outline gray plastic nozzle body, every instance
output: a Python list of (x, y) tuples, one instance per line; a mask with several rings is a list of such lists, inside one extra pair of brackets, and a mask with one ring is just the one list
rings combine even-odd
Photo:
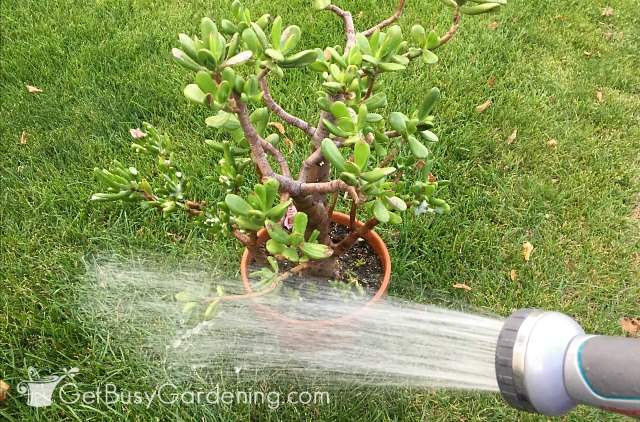
[(512, 406), (519, 409), (551, 416), (563, 415), (578, 404), (585, 404), (634, 416), (640, 416), (640, 340), (628, 338), (586, 335), (580, 326), (572, 319), (564, 314), (531, 309), (515, 311), (505, 322), (497, 343), (495, 364), (498, 384), (503, 397)]

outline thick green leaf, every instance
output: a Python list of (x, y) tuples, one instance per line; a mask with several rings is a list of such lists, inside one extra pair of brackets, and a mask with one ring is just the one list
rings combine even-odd
[(400, 198), (396, 196), (392, 196), (386, 198), (388, 202), (395, 210), (400, 211), (404, 211), (408, 208), (407, 207), (406, 203)]
[(305, 233), (308, 221), (308, 218), (306, 213), (302, 212), (297, 212), (294, 217), (293, 222), (293, 226), (292, 228), (294, 233), (298, 233), (303, 234)]
[(273, 239), (269, 239), (266, 243), (266, 248), (269, 253), (273, 255), (281, 255), (286, 246), (278, 242)]
[(425, 97), (418, 110), (418, 117), (421, 122), (428, 117), (440, 97), (440, 91), (438, 87), (433, 87), (429, 91)]
[(186, 98), (191, 101), (200, 104), (204, 104), (207, 96), (199, 87), (198, 85), (194, 84), (190, 84), (185, 87), (183, 92)]
[(384, 203), (379, 199), (374, 200), (373, 211), (374, 216), (379, 222), (384, 223), (385, 223), (389, 221), (390, 214)]
[(324, 259), (329, 257), (333, 254), (333, 250), (327, 245), (314, 243), (305, 242), (298, 246), (302, 251), (305, 255), (311, 259), (316, 260)]
[(427, 64), (434, 64), (438, 62), (438, 58), (436, 54), (429, 50), (424, 50), (423, 53), (423, 61)]
[(345, 160), (341, 153), (339, 149), (334, 142), (334, 141), (326, 137), (321, 144), (321, 150), (323, 157), (331, 163), (339, 172), (344, 170)]
[(429, 151), (427, 147), (426, 147), (418, 140), (413, 136), (409, 136), (408, 141), (410, 149), (413, 155), (418, 158), (425, 158), (429, 155)]
[(370, 154), (370, 148), (369, 144), (361, 140), (355, 143), (354, 148), (354, 156), (355, 164), (360, 168), (358, 169), (363, 170), (366, 168)]
[(247, 216), (249, 211), (252, 209), (251, 205), (241, 197), (235, 194), (227, 194), (225, 198), (225, 203), (229, 208), (232, 213), (243, 216)]
[(322, 10), (329, 6), (331, 4), (331, 0), (313, 0), (313, 5), (314, 9), (318, 10)]
[(265, 226), (268, 232), (270, 237), (277, 242), (287, 245), (289, 242), (289, 234), (281, 227), (279, 223), (274, 222), (270, 220), (265, 221)]
[(253, 54), (252, 50), (247, 50), (239, 53), (223, 62), (221, 66), (230, 67), (235, 66), (243, 64), (247, 62), (252, 58)]
[(214, 81), (209, 71), (199, 71), (196, 75), (195, 81), (198, 86), (203, 92), (208, 93), (215, 95), (217, 91), (217, 86)]
[(399, 112), (392, 112), (389, 116), (389, 122), (392, 128), (401, 134), (405, 135), (407, 132), (406, 122), (407, 118), (405, 115)]
[(438, 36), (435, 31), (431, 30), (426, 38), (426, 40), (425, 47), (429, 50), (433, 49), (439, 45), (440, 40)]

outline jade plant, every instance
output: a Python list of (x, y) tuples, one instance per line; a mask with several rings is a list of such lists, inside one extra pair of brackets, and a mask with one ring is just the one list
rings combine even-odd
[[(122, 200), (167, 213), (184, 212), (215, 231), (232, 233), (256, 258), (268, 263), (259, 273), (261, 284), (255, 295), (271, 291), (292, 274), (306, 271), (335, 278), (338, 259), (360, 238), (379, 224), (399, 224), (409, 208), (414, 215), (449, 213), (449, 206), (439, 195), (444, 184), (431, 174), (434, 160), (428, 145), (437, 142), (433, 110), (440, 96), (439, 88), (426, 89), (417, 105), (402, 104), (411, 110), (389, 110), (387, 96), (404, 94), (385, 91), (385, 75), (405, 71), (413, 61), (429, 66), (439, 61), (435, 52), (455, 36), (463, 16), (490, 12), (506, 2), (477, 0), (472, 4), (462, 0), (441, 0), (452, 12), (452, 26), (443, 36), (416, 23), (407, 34), (395, 23), (402, 15), (406, 0), (400, 0), (394, 13), (369, 29), (356, 31), (352, 14), (327, 0), (313, 0), (313, 8), (333, 13), (344, 22), (345, 44), (301, 51), (302, 29), (297, 25), (285, 25), (282, 17), (265, 15), (256, 18), (237, 0), (228, 3), (228, 17), (216, 21), (203, 17), (198, 35), (179, 34), (179, 47), (172, 50), (173, 59), (190, 72), (193, 82), (184, 87), (184, 97), (212, 113), (203, 123), (219, 131), (217, 138), (204, 140), (218, 160), (215, 172), (226, 196), (207, 201), (190, 198), (190, 180), (174, 165), (172, 140), (147, 123), (144, 130), (132, 129), (134, 151), (154, 157), (156, 168), (147, 175), (116, 161), (111, 169), (95, 169), (95, 174), (107, 187), (106, 192), (93, 194), (94, 201)], [(308, 122), (286, 110), (274, 99), (269, 86), (271, 78), (283, 78), (285, 72), (315, 72), (319, 80), (317, 96), (318, 119)], [(330, 237), (330, 218), (338, 202), (350, 212), (349, 234), (335, 244)], [(218, 290), (216, 297), (206, 299), (208, 315), (222, 299), (236, 298)], [(282, 122), (301, 132), (294, 143), (285, 138)], [(265, 228), (270, 235), (263, 252), (256, 233)], [(290, 163), (294, 148), (309, 154), (303, 161)], [(249, 172), (256, 171), (258, 182), (251, 188), (244, 185)], [(178, 298), (191, 308), (198, 304), (185, 294)], [(288, 271), (278, 271), (283, 260), (290, 262)], [(356, 216), (365, 216), (363, 224), (356, 224)], [(296, 176), (292, 167), (300, 167)]]

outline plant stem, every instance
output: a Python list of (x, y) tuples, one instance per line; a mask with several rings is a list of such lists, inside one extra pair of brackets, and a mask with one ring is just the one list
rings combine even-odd
[(405, 3), (405, 0), (400, 0), (393, 14), (389, 17), (377, 24), (362, 33), (367, 37), (371, 36), (376, 30), (380, 30), (390, 25), (398, 19), (402, 14)]

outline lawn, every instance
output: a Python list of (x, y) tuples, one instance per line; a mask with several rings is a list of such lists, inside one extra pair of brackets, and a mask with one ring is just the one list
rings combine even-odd
[[(216, 135), (204, 126), (205, 111), (186, 102), (181, 93), (188, 74), (172, 62), (169, 54), (180, 32), (196, 32), (202, 15), (218, 19), (229, 14), (215, 1), (160, 0), (0, 1), (1, 32), (0, 107), (0, 228), (0, 377), (13, 387), (7, 400), (0, 403), (0, 416), (9, 420), (139, 420), (491, 420), (538, 419), (510, 411), (497, 396), (460, 392), (353, 387), (332, 395), (330, 405), (284, 406), (274, 411), (265, 406), (117, 406), (113, 408), (57, 405), (42, 409), (29, 408), (14, 388), (32, 366), (54, 371), (75, 366), (81, 367), (81, 382), (90, 387), (108, 379), (123, 389), (152, 388), (157, 369), (123, 342), (112, 342), (111, 334), (90, 325), (78, 310), (79, 292), (85, 282), (86, 264), (99, 255), (128, 257), (149, 254), (202, 262), (237, 277), (240, 249), (232, 239), (213, 237), (178, 218), (164, 220), (137, 208), (88, 203), (97, 186), (91, 173), (94, 166), (107, 167), (113, 158), (132, 163), (129, 130), (149, 121), (181, 142), (176, 161), (196, 180), (195, 190), (200, 197), (215, 197), (220, 192), (206, 176), (215, 159), (202, 139)], [(440, 61), (435, 67), (413, 64), (409, 73), (389, 76), (390, 108), (409, 112), (426, 90), (437, 84), (444, 96), (438, 107), (436, 131), (441, 141), (433, 151), (438, 158), (435, 174), (452, 182), (445, 196), (453, 213), (433, 220), (408, 219), (400, 226), (380, 229), (391, 251), (394, 271), (389, 294), (420, 302), (455, 302), (505, 316), (520, 306), (559, 310), (575, 317), (589, 331), (620, 336), (619, 318), (640, 315), (640, 222), (634, 216), (640, 190), (640, 15), (636, 0), (586, 1), (513, 1), (498, 14), (464, 18), (459, 34), (439, 52)], [(307, 48), (342, 43), (342, 24), (333, 14), (313, 12), (305, 0), (246, 1), (256, 12), (278, 14), (303, 28)], [(283, 105), (305, 118), (314, 117), (316, 76), (293, 72), (271, 86)], [(401, 23), (406, 31), (415, 22), (446, 32), (450, 13), (440, 2), (409, 2)], [(393, 11), (394, 0), (339, 1), (354, 13), (358, 29), (367, 28)], [(569, 420), (601, 420), (616, 417), (582, 407), (568, 416)], [(536, 247), (528, 263), (521, 259), (521, 245), (527, 240)], [(475, 107), (489, 99), (493, 104), (481, 114)], [(39, 86), (41, 93), (29, 95), (25, 85)], [(294, 129), (289, 133), (295, 143), (304, 141)], [(472, 290), (452, 288), (454, 283), (466, 283)], [(506, 141), (515, 128), (518, 134), (514, 142)], [(609, 5), (612, 16), (601, 13)]]

